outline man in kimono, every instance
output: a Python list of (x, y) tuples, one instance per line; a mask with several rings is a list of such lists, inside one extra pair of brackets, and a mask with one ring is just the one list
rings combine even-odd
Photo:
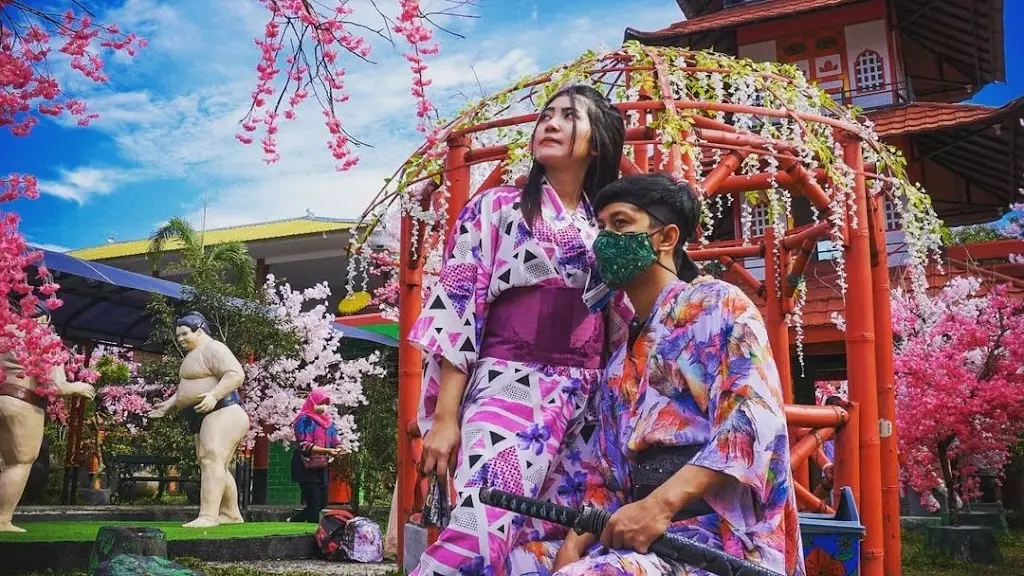
[(586, 500), (601, 501), (615, 511), (601, 537), (571, 533), (559, 551), (554, 568), (561, 574), (703, 575), (707, 572), (646, 553), (650, 544), (667, 530), (789, 576), (803, 576), (804, 569), (781, 388), (763, 321), (755, 305), (738, 287), (700, 274), (682, 247), (696, 229), (700, 205), (688, 186), (659, 173), (624, 178), (604, 188), (594, 200), (601, 231), (594, 245), (598, 268), (608, 288), (624, 290), (636, 311), (628, 342), (613, 354), (596, 397), (600, 413), (597, 472), (588, 479)]

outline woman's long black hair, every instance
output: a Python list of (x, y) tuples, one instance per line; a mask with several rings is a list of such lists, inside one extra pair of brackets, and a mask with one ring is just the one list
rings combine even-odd
[[(592, 201), (594, 195), (608, 184), (617, 179), (625, 138), (625, 124), (621, 114), (604, 95), (592, 87), (584, 85), (574, 85), (559, 90), (541, 107), (542, 111), (548, 107), (552, 101), (565, 94), (569, 97), (571, 105), (575, 108), (577, 98), (585, 99), (588, 105), (583, 107), (586, 111), (591, 127), (590, 148), (596, 153), (596, 157), (592, 159), (586, 171), (583, 184), (583, 191), (588, 201)], [(541, 212), (542, 183), (545, 173), (544, 167), (534, 160), (523, 188), (520, 205), (521, 212), (527, 224), (532, 224)], [(574, 118), (570, 144), (570, 154), (575, 143), (576, 125)], [(531, 134), (531, 149), (535, 135)]]

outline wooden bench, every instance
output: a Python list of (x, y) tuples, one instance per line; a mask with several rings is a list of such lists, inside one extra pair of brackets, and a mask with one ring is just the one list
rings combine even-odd
[[(138, 482), (158, 482), (158, 488), (157, 497), (162, 496), (166, 489), (167, 484), (172, 482), (187, 483), (196, 483), (196, 481), (188, 478), (169, 474), (168, 469), (178, 464), (177, 458), (139, 455), (127, 455), (113, 457), (109, 459), (108, 481), (111, 488), (112, 499), (122, 503)], [(155, 470), (155, 474), (142, 469), (149, 467)]]

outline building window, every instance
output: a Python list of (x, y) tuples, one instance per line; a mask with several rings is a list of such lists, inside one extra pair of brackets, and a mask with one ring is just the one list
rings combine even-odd
[(862, 92), (878, 90), (884, 87), (884, 70), (883, 61), (880, 55), (876, 52), (872, 50), (865, 50), (858, 55), (855, 61), (855, 72), (856, 86), (857, 90)]
[(887, 231), (893, 231), (900, 230), (902, 226), (901, 225), (900, 215), (895, 206), (890, 199), (887, 198), (884, 203), (885, 229)]
[(751, 208), (751, 229), (750, 233), (752, 238), (756, 238), (764, 236), (766, 228), (768, 224), (768, 207), (765, 205), (756, 205)]

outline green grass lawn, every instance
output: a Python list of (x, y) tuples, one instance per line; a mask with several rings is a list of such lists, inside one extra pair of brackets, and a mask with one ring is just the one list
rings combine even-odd
[(1000, 540), (1000, 550), (1003, 557), (1003, 565), (992, 567), (959, 563), (924, 551), (924, 533), (904, 531), (902, 543), (903, 567), (903, 576), (977, 576), (981, 574), (1024, 575), (1024, 531), (1014, 531)]
[(164, 531), (168, 540), (215, 539), (244, 538), (277, 535), (313, 534), (317, 525), (308, 523), (264, 522), (252, 522), (201, 529), (182, 528), (180, 522), (97, 522), (29, 522), (19, 523), (20, 527), (26, 529), (27, 533), (0, 533), (0, 542), (26, 542), (93, 541), (100, 527), (112, 525), (151, 527)]

